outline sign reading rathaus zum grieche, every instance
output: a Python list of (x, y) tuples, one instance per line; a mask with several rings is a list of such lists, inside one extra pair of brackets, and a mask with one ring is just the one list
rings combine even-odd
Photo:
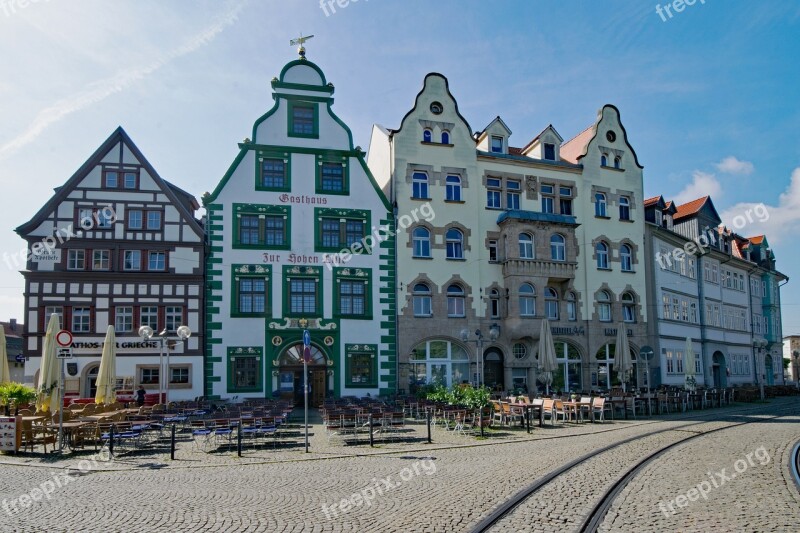
[[(136, 342), (116, 342), (116, 349), (127, 349), (131, 348), (138, 349), (158, 349), (158, 342), (145, 342), (140, 341)], [(73, 342), (71, 347), (79, 349), (101, 349), (104, 345), (104, 341), (97, 341), (95, 342)]]

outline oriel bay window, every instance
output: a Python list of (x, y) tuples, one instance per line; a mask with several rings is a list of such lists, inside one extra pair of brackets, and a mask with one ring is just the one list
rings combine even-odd
[(333, 304), (334, 316), (342, 318), (361, 319), (372, 319), (372, 310), (371, 283), (372, 273), (370, 269), (350, 268), (334, 268), (334, 300)]
[(367, 229), (370, 223), (370, 215), (369, 211), (340, 209), (315, 208), (315, 215), (315, 235), (316, 251), (323, 251), (337, 252), (349, 248), (352, 253), (370, 253), (369, 249), (364, 246)]
[(349, 171), (348, 158), (344, 156), (336, 157), (318, 155), (317, 159), (316, 194), (349, 194)]
[(275, 249), (286, 250), (290, 248), (290, 206), (281, 206), (233, 204), (235, 222), (234, 227), (233, 248)]
[(233, 266), (232, 291), (232, 301), (231, 316), (238, 317), (246, 316), (263, 317), (270, 317), (269, 294), (269, 282), (271, 275), (271, 265), (241, 265), (237, 264)]
[(377, 345), (355, 344), (345, 344), (345, 388), (370, 388), (378, 386), (378, 382)]
[(227, 351), (228, 389), (229, 392), (261, 392), (263, 389), (263, 347), (228, 347)]

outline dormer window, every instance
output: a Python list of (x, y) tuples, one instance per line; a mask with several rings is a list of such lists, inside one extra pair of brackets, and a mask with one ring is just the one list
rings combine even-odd
[(423, 142), (427, 143), (431, 143), (432, 141), (432, 131), (426, 128), (423, 132)]
[(614, 168), (617, 169), (621, 169), (621, 159), (618, 155), (614, 160)]
[(491, 146), (490, 148), (492, 153), (503, 153), (503, 137), (499, 136), (491, 136)]
[(601, 157), (601, 166), (603, 167), (607, 167), (608, 165), (608, 158), (607, 154), (603, 154)]
[(444, 144), (450, 144), (450, 135), (448, 131), (443, 131), (441, 135), (441, 143)]
[(556, 158), (555, 153), (555, 144), (549, 143), (544, 143), (544, 159), (546, 160), (555, 161)]

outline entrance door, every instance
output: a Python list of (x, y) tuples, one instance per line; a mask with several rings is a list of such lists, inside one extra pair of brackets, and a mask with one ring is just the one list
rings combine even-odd
[(484, 356), (483, 381), (484, 384), (492, 389), (504, 389), (504, 373), (502, 355), (498, 350), (493, 348), (486, 351)]
[(96, 396), (97, 388), (97, 382), (99, 367), (95, 366), (87, 372), (86, 381), (86, 389), (87, 394), (83, 397), (92, 398)]
[(771, 355), (765, 355), (765, 384), (770, 386), (774, 385), (774, 378), (773, 361)]
[(311, 405), (315, 407), (321, 406), (324, 402), (326, 385), (326, 370), (312, 370), (310, 382), (312, 387), (311, 392)]
[(715, 352), (712, 357), (712, 372), (714, 387), (718, 389), (725, 388), (727, 385), (727, 368), (724, 355), (720, 352)]

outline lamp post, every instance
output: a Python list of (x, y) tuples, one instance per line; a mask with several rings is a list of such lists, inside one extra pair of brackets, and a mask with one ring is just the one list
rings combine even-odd
[(800, 388), (800, 351), (794, 350), (792, 353), (794, 360), (794, 380), (797, 388)]
[[(470, 332), (466, 327), (460, 332), (461, 340), (464, 342), (471, 343), (469, 342), (475, 343), (477, 348), (476, 359), (477, 384), (479, 387), (483, 386), (483, 376), (482, 365), (484, 336), (480, 329), (476, 329), (474, 333), (477, 338), (475, 339), (469, 339)], [(495, 323), (490, 325), (489, 336), (490, 342), (494, 342), (499, 337), (500, 331), (500, 326)]]
[[(165, 406), (169, 404), (169, 355), (167, 330), (165, 328), (157, 337), (159, 341), (159, 404), (162, 400), (163, 394)], [(177, 328), (176, 332), (178, 337), (177, 342), (183, 342), (191, 336), (192, 332), (188, 326), (182, 325)], [(139, 328), (138, 333), (141, 338), (145, 341), (152, 339), (154, 335), (154, 330), (149, 326), (146, 325)], [(166, 355), (166, 370), (164, 367), (164, 361)]]
[(755, 340), (752, 342), (757, 354), (756, 359), (756, 370), (759, 387), (760, 397), (762, 401), (765, 399), (764, 386), (764, 356), (763, 352), (768, 343), (764, 340)]

